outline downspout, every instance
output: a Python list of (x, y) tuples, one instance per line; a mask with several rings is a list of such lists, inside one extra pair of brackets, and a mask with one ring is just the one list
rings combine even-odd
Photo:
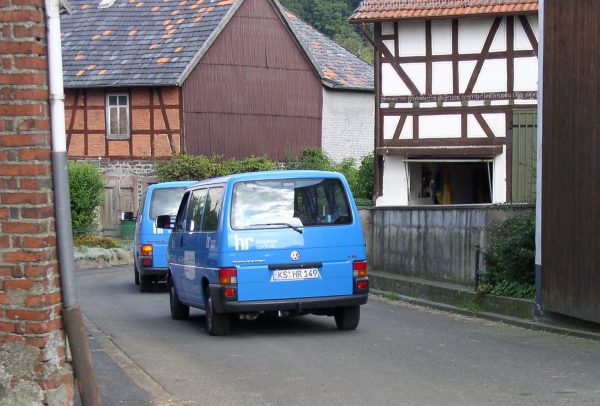
[(542, 304), (543, 306), (542, 285), (542, 248), (542, 219), (542, 181), (543, 127), (543, 109), (544, 99), (543, 95), (544, 81), (544, 31), (545, 0), (539, 0), (538, 25), (539, 29), (538, 58), (538, 94), (537, 141), (536, 174), (536, 224), (535, 243), (536, 247), (535, 260), (535, 291), (536, 315), (543, 315)]
[(91, 406), (102, 405), (97, 384), (82, 314), (77, 302), (75, 290), (75, 279), (69, 190), (67, 164), (64, 104), (63, 73), (60, 28), (60, 13), (59, 0), (45, 0), (47, 32), (51, 134), (52, 140), (52, 165), (54, 192), (58, 259), (60, 272), (63, 306), (63, 319), (66, 333), (73, 360), (73, 367), (83, 406)]

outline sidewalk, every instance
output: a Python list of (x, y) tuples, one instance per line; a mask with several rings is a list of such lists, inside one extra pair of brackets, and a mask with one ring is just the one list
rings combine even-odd
[[(94, 368), (103, 406), (115, 406), (119, 405), (132, 406), (179, 406), (184, 404), (173, 398), (159, 383), (149, 376), (123, 352), (88, 319), (84, 316)], [(80, 396), (76, 388), (74, 399), (74, 406), (82, 406)]]

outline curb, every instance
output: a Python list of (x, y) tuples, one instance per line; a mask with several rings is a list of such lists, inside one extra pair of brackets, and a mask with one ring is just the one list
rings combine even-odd
[(387, 291), (376, 289), (372, 289), (369, 291), (385, 300), (389, 300), (390, 294), (397, 300), (414, 305), (426, 307), (472, 317), (479, 318), (491, 321), (500, 322), (532, 330), (570, 336), (592, 340), (600, 341), (600, 333), (593, 332), (572, 328), (557, 326), (535, 320), (527, 320), (509, 316), (486, 312), (478, 312), (442, 303), (430, 301), (429, 300), (410, 297)]

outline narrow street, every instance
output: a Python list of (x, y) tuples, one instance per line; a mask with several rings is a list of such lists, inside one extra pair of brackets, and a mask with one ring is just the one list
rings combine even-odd
[(189, 321), (174, 321), (169, 316), (168, 295), (164, 292), (140, 293), (129, 267), (78, 271), (78, 294), (82, 309), (91, 322), (141, 369), (183, 405), (366, 405), (600, 405), (600, 342), (534, 331), (385, 300), (373, 296), (363, 308), (358, 330), (349, 332), (338, 331), (332, 318), (314, 316), (233, 323), (231, 335), (224, 337), (209, 337), (204, 330), (204, 312), (193, 309)]

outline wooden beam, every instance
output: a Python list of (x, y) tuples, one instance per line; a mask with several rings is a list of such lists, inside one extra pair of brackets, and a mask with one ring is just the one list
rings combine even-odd
[(502, 18), (498, 17), (493, 22), (485, 42), (482, 50), (470, 79), (464, 94), (471, 94), (473, 91), (476, 82), (478, 78), (484, 63), (487, 58), (488, 53), (501, 22)]

